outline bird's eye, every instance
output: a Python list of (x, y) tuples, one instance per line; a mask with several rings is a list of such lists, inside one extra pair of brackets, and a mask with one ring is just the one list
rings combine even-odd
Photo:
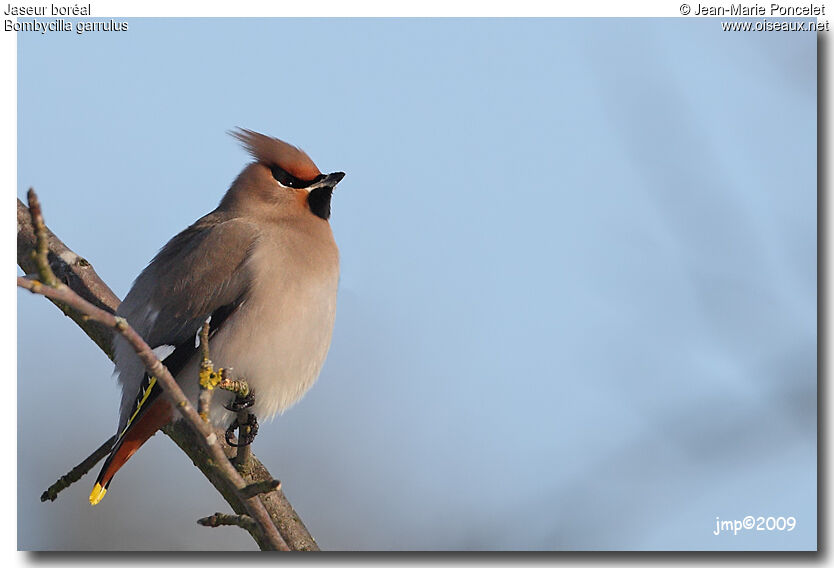
[(294, 176), (277, 166), (273, 166), (271, 170), (273, 177), (282, 185), (286, 187), (299, 189), (307, 187), (319, 181), (325, 177), (323, 174), (318, 175), (317, 177), (311, 180), (303, 180)]
[(286, 187), (295, 188), (300, 187), (303, 183), (302, 181), (280, 168), (280, 167), (275, 166), (271, 168), (271, 170), (273, 176), (278, 182)]

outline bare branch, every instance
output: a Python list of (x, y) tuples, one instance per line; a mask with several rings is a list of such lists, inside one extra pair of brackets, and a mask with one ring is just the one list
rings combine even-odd
[[(197, 440), (193, 431), (181, 421), (175, 421), (162, 429), (183, 450), (230, 505), (237, 514), (246, 514), (245, 508), (239, 492), (223, 476), (217, 475), (211, 465), (211, 460)], [(315, 551), (320, 550), (315, 541), (281, 489), (279, 488), (271, 492), (260, 495), (261, 500), (269, 512), (279, 531), (291, 549), (297, 551)], [(259, 460), (252, 455), (245, 468), (239, 470), (241, 475), (251, 483), (255, 483), (273, 480), (273, 476)], [(231, 459), (235, 454), (235, 449), (224, 444), (224, 453)], [(223, 429), (218, 427), (215, 431), (219, 440), (223, 441)]]
[(53, 501), (57, 498), (58, 493), (80, 479), (84, 475), (102, 459), (109, 454), (116, 440), (116, 436), (114, 435), (106, 441), (96, 450), (92, 454), (51, 486), (41, 495), (40, 499), (43, 503), (48, 500)]
[(35, 231), (37, 247), (33, 254), (41, 281), (51, 287), (58, 287), (60, 283), (51, 268), (48, 259), (48, 250), (49, 244), (40, 204), (34, 189), (30, 188), (27, 195), (32, 222)]
[(208, 517), (202, 518), (197, 521), (200, 525), (209, 527), (230, 526), (238, 526), (248, 531), (253, 537), (257, 534), (258, 526), (248, 515), (231, 515), (218, 512)]
[[(220, 469), (232, 482), (238, 491), (247, 485), (223, 452), (211, 427), (201, 419), (166, 367), (161, 363), (152, 350), (124, 319), (94, 306), (63, 285), (57, 288), (48, 287), (39, 282), (18, 277), (18, 286), (65, 304), (94, 320), (117, 330), (131, 345), (151, 376), (156, 377), (163, 388), (163, 393), (192, 428), (202, 435), (199, 439), (206, 447), (214, 460), (214, 466)], [(244, 499), (247, 511), (260, 526), (271, 549), (278, 550), (289, 550), (260, 501), (256, 498)]]
[(209, 344), (209, 335), (210, 325), (208, 319), (203, 325), (199, 335), (201, 351), (201, 358), (199, 378), (198, 413), (203, 420), (208, 421), (212, 397), (214, 386), (217, 380), (210, 357)]
[[(44, 227), (48, 244), (48, 255), (49, 265), (57, 278), (75, 291), (83, 298), (98, 307), (114, 313), (120, 303), (119, 299), (97, 274), (89, 262), (72, 251), (46, 227)], [(17, 258), (18, 264), (26, 274), (38, 273), (38, 265), (34, 253), (37, 249), (37, 239), (29, 210), (18, 198), (17, 213)], [(99, 323), (85, 320), (80, 314), (73, 312), (68, 313), (62, 308), (65, 314), (72, 318), (97, 345), (112, 359), (112, 331)]]

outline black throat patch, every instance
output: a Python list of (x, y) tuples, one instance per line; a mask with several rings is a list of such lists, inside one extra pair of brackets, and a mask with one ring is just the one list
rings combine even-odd
[(324, 220), (328, 220), (331, 212), (330, 205), (333, 191), (333, 187), (325, 186), (314, 189), (309, 192), (307, 199), (310, 210), (316, 215)]

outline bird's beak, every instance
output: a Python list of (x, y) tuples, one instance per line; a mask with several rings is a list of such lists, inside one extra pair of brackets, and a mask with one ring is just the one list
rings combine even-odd
[(336, 172), (325, 175), (322, 179), (306, 188), (309, 192), (319, 188), (325, 187), (329, 187), (331, 190), (344, 178), (345, 174), (344, 172)]

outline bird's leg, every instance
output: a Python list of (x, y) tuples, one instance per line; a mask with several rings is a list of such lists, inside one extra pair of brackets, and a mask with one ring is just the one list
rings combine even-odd
[[(238, 448), (234, 462), (238, 467), (242, 466), (248, 461), (251, 454), (250, 444), (253, 442), (258, 430), (258, 423), (255, 415), (248, 410), (254, 403), (255, 398), (244, 381), (229, 381), (225, 384), (221, 384), (220, 388), (231, 390), (236, 393), (236, 398), (225, 408), (238, 414), (226, 431), (226, 441), (230, 446)], [(233, 441), (234, 429), (238, 429), (237, 443)]]
[[(245, 396), (237, 395), (235, 399), (230, 404), (225, 406), (229, 410), (237, 413), (237, 417), (227, 429), (226, 434), (226, 439), (230, 446), (235, 447), (243, 447), (251, 444), (257, 432), (258, 426), (255, 415), (249, 412), (248, 408), (252, 406), (254, 402), (254, 395), (250, 394)], [(234, 430), (240, 428), (240, 433), (238, 437), (238, 442), (234, 443), (230, 441), (234, 435)]]

